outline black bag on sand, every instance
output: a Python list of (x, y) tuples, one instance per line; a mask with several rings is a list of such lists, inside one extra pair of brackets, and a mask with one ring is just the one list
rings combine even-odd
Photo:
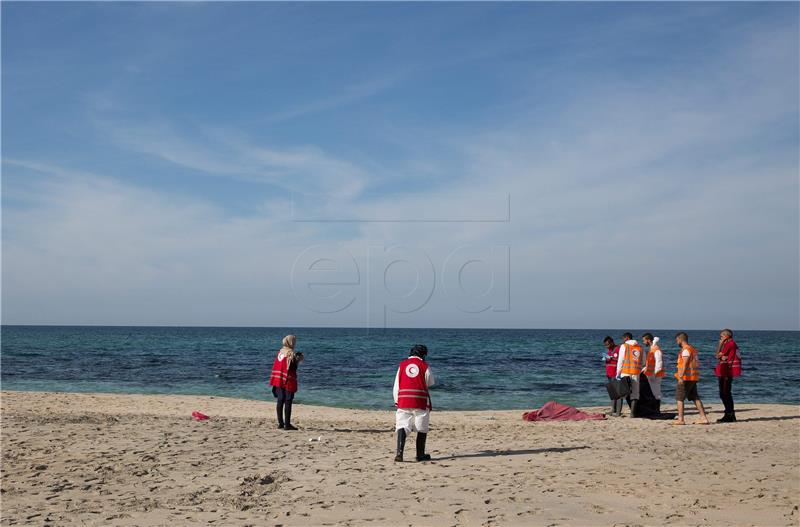
[(674, 418), (676, 414), (672, 413), (664, 413), (660, 412), (660, 405), (654, 396), (647, 377), (643, 375), (640, 378), (640, 396), (637, 407), (637, 417), (658, 420), (670, 420)]
[(627, 380), (623, 378), (624, 379), (613, 379), (607, 383), (606, 387), (610, 398), (612, 400), (620, 399), (626, 397), (630, 392), (630, 386)]

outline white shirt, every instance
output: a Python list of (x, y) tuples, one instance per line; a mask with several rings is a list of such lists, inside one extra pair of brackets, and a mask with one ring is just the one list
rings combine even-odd
[(638, 380), (639, 374), (621, 374), (622, 368), (626, 353), (626, 345), (636, 345), (637, 341), (632, 339), (627, 341), (620, 346), (619, 355), (617, 364), (616, 375), (618, 377), (630, 377), (633, 379)]
[(664, 368), (663, 365), (663, 352), (658, 346), (654, 351), (652, 345), (648, 353), (654, 353), (655, 362), (655, 366), (654, 373), (662, 372)]
[[(398, 368), (395, 379), (394, 383), (393, 392), (394, 402), (397, 403), (398, 399), (399, 388), (399, 384), (400, 368)], [(432, 387), (435, 383), (435, 379), (432, 373), (430, 368), (427, 368), (425, 375), (425, 381), (426, 387)], [(409, 359), (423, 360), (421, 358), (414, 356), (410, 356)]]

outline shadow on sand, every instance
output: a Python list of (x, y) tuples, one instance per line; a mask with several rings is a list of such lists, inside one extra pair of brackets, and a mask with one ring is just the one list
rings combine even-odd
[(588, 449), (588, 446), (580, 446), (576, 447), (559, 447), (521, 450), (487, 450), (476, 453), (464, 454), (433, 458), (432, 461), (439, 461), (466, 458), (497, 457), (504, 456), (525, 455), (547, 453), (558, 453), (584, 449)]
[(394, 433), (394, 429), (361, 429), (339, 428), (307, 428), (302, 429), (306, 431), (321, 432), (330, 432), (357, 433), (368, 433), (385, 434)]
[[(737, 419), (736, 423), (737, 422), (750, 422), (773, 421), (778, 421), (789, 420), (800, 419), (800, 415), (795, 415), (793, 416), (785, 416), (763, 417), (756, 417), (745, 419)], [(737, 409), (737, 413), (739, 413)]]

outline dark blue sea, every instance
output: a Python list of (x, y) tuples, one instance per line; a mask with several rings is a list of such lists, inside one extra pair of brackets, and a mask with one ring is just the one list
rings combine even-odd
[[(414, 343), (426, 344), (430, 351), (428, 359), (439, 384), (431, 391), (435, 409), (532, 409), (551, 399), (571, 405), (606, 405), (602, 338), (609, 333), (619, 342), (622, 330), (399, 329), (281, 328), (2, 326), (1, 382), (3, 390), (213, 395), (265, 400), (273, 399), (265, 381), (283, 336), (292, 332), (298, 336), (298, 348), (307, 358), (300, 368), (300, 388), (296, 401), (307, 404), (380, 409), (393, 408), (391, 391), (396, 368)], [(743, 377), (733, 382), (736, 401), (800, 404), (800, 332), (742, 331), (735, 334), (743, 357)], [(702, 369), (700, 395), (708, 401), (717, 400), (717, 385), (713, 370), (718, 331), (692, 331), (690, 341), (699, 349)], [(664, 382), (665, 398), (673, 396), (676, 347), (673, 340), (674, 330), (655, 331), (667, 356), (668, 374)]]

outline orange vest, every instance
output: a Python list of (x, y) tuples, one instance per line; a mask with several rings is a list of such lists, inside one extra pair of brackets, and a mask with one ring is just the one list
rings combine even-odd
[[(681, 350), (678, 355), (677, 366), (678, 371), (676, 372), (675, 377), (680, 381), (699, 381), (699, 363), (697, 350), (692, 346), (687, 344), (687, 347)], [(683, 355), (683, 351), (687, 351), (691, 354), (684, 362)], [(684, 366), (682, 378), (681, 375), (681, 370), (682, 365)]]
[(626, 343), (624, 356), (621, 370), (621, 374), (633, 375), (637, 375), (641, 373), (641, 358), (642, 350), (640, 345), (638, 344), (631, 345)]
[(655, 358), (655, 351), (661, 351), (659, 347), (655, 346), (649, 350), (647, 355), (645, 367), (645, 375), (649, 377), (664, 377), (663, 358), (663, 352), (662, 355), (662, 368), (656, 375), (655, 371), (655, 367), (656, 363)]

